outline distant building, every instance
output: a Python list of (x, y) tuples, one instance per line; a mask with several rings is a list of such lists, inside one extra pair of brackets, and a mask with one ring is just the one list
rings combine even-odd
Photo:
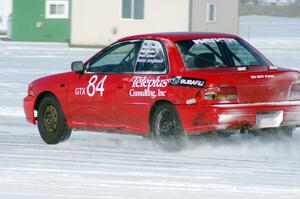
[(69, 41), (70, 37), (70, 0), (13, 0), (13, 10), (12, 33), (12, 40), (27, 41), (52, 41), (65, 42)]
[(0, 0), (0, 34), (7, 34), (7, 33), (9, 30), (9, 19), (11, 15), (12, 11), (12, 1), (10, 0)]
[(117, 39), (128, 35), (155, 32), (186, 31), (217, 32), (234, 33), (235, 35), (238, 31), (239, 0), (232, 0), (228, 1), (220, 0), (13, 0), (12, 33), (12, 40), (25, 41), (60, 41), (64, 42), (68, 41), (73, 45), (106, 45)]
[(239, 0), (232, 0), (228, 1), (220, 0), (72, 0), (71, 13), (71, 32), (70, 43), (73, 45), (105, 45), (113, 41), (118, 38), (129, 35), (142, 33), (174, 31), (191, 31), (236, 33), (238, 32)]

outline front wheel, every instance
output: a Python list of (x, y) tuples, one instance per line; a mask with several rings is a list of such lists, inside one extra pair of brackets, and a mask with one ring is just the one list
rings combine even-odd
[(41, 100), (41, 101), (38, 107), (38, 127), (40, 135), (44, 142), (48, 144), (56, 144), (63, 141), (67, 140), (70, 136), (72, 129), (67, 126), (65, 117), (61, 107), (58, 101), (54, 96), (48, 95)]
[(172, 104), (163, 104), (159, 106), (154, 110), (154, 111), (151, 123), (151, 129), (152, 135), (157, 142), (165, 149), (172, 150), (177, 150), (182, 148), (184, 143), (184, 133), (182, 124), (176, 109), (175, 108)]

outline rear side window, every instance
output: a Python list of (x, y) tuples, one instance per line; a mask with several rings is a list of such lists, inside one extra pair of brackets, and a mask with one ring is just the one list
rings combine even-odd
[(162, 73), (166, 72), (167, 68), (166, 66), (167, 66), (166, 62), (165, 55), (162, 44), (158, 41), (154, 40), (145, 40), (143, 43), (138, 56), (137, 61), (136, 68), (136, 72), (147, 73)]

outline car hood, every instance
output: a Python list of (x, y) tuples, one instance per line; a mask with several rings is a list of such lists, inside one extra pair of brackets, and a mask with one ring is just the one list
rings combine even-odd
[(31, 83), (33, 86), (38, 85), (51, 84), (56, 83), (60, 83), (65, 82), (63, 83), (70, 82), (67, 80), (71, 79), (69, 77), (74, 73), (72, 72), (65, 72), (67, 73), (63, 73), (51, 75), (40, 78), (35, 80)]

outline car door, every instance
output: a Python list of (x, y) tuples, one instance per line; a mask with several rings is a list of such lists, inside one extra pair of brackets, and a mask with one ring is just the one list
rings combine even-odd
[(102, 52), (92, 58), (87, 64), (87, 68), (84, 74), (74, 74), (74, 77), (69, 87), (69, 95), (68, 97), (69, 111), (72, 118), (72, 122), (80, 126), (87, 126), (95, 128), (120, 128), (122, 119), (120, 118), (122, 115), (122, 110), (118, 108), (123, 100), (124, 94), (123, 89), (125, 84), (124, 79), (132, 74), (134, 70), (134, 66), (141, 43), (141, 41), (134, 40), (136, 41), (125, 41), (114, 44)]
[(166, 88), (169, 84), (169, 80), (167, 75), (168, 71), (168, 61), (166, 51), (164, 47), (162, 42), (157, 40), (148, 39), (144, 40), (138, 55), (137, 60), (135, 67), (134, 75), (123, 80), (125, 86), (123, 90), (126, 101), (126, 104), (123, 105), (123, 109), (127, 110), (123, 116), (124, 117), (128, 117), (123, 122), (125, 127), (126, 126), (132, 131), (143, 134), (148, 131), (149, 123), (149, 113), (152, 105), (154, 101), (167, 98), (166, 93)]

